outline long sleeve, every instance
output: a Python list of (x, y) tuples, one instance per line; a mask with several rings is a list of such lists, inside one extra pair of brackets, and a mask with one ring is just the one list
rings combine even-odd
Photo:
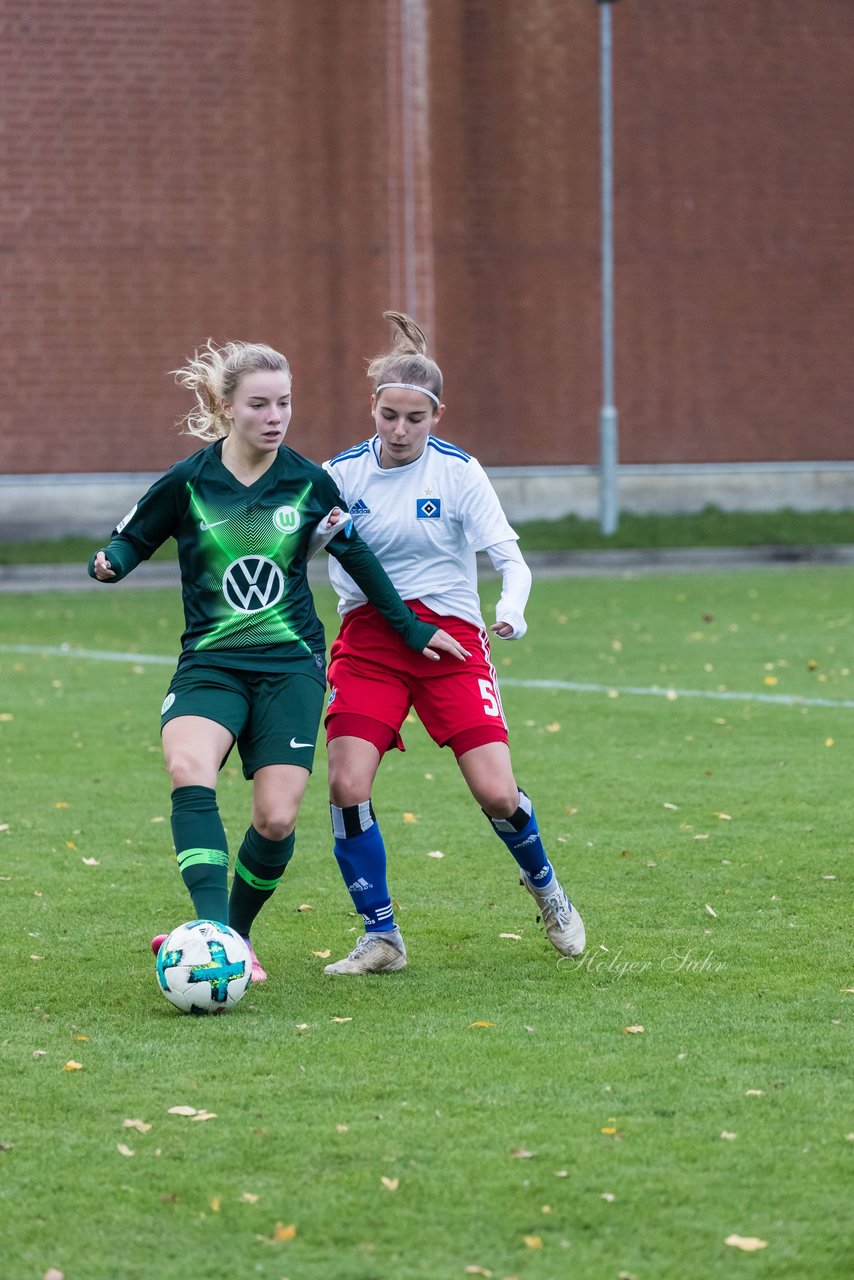
[(509, 540), (487, 547), (486, 551), (494, 567), (502, 575), (502, 592), (496, 607), (496, 621), (510, 623), (514, 632), (508, 639), (522, 638), (528, 628), (523, 614), (531, 590), (532, 576), (530, 570), (523, 558), (516, 541)]
[[(102, 549), (116, 576), (111, 582), (119, 581), (150, 556), (174, 533), (182, 517), (187, 504), (186, 484), (184, 474), (187, 467), (178, 464), (159, 478), (139, 500), (113, 531), (108, 545)], [(94, 578), (94, 561), (97, 550), (89, 562), (88, 573)]]

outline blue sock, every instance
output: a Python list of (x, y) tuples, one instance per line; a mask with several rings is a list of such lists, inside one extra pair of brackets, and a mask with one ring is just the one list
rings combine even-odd
[(383, 932), (392, 930), (395, 926), (391, 902), (386, 880), (386, 853), (382, 836), (369, 800), (359, 804), (342, 808), (330, 804), (333, 828), (335, 856), (356, 910), (362, 915), (367, 932)]
[(513, 815), (506, 819), (488, 817), (496, 833), (507, 847), (520, 867), (535, 887), (541, 889), (549, 884), (553, 876), (553, 871), (541, 840), (535, 815), (529, 797), (520, 789), (519, 806)]

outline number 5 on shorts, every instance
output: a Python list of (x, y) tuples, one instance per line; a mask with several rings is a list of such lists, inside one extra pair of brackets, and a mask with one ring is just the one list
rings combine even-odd
[(483, 703), (486, 714), (497, 717), (501, 715), (500, 707), (492, 684), (489, 680), (481, 678), (478, 682)]

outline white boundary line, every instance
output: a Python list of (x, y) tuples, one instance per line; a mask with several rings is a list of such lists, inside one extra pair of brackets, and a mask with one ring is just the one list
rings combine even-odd
[[(504, 687), (527, 688), (578, 693), (606, 694), (612, 697), (625, 695), (661, 697), (671, 702), (686, 698), (747, 703), (760, 703), (783, 706), (820, 707), (835, 709), (854, 709), (854, 699), (834, 699), (794, 695), (722, 690), (703, 690), (661, 687), (622, 686), (557, 680), (527, 679), (499, 677), (499, 684)], [(171, 656), (70, 648), (66, 645), (55, 646), (13, 645), (0, 644), (0, 654), (16, 654), (84, 659), (145, 665), (174, 667), (177, 663), (177, 655)]]

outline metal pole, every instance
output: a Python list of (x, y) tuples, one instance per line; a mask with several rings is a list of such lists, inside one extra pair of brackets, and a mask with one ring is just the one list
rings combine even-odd
[(600, 10), (601, 171), (602, 402), (600, 414), (600, 528), (607, 536), (616, 532), (618, 521), (617, 467), (618, 451), (618, 417), (615, 402), (614, 371), (614, 263), (613, 240), (613, 145), (611, 5), (616, 0), (597, 0)]

